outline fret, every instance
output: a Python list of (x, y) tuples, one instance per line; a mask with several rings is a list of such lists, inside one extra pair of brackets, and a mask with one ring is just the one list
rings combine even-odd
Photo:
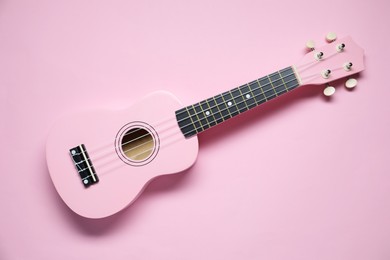
[(283, 78), (280, 71), (278, 71), (279, 76), (281, 79), (284, 87), (287, 93), (289, 91)]
[(267, 101), (275, 97), (276, 97), (276, 93), (269, 80), (268, 76), (261, 78), (257, 81), (259, 81), (259, 84), (263, 92), (265, 97), (266, 97)]
[(220, 123), (224, 121), (223, 116), (219, 109), (215, 99), (213, 96), (212, 98), (208, 99), (207, 98), (207, 103), (209, 106), (210, 110), (211, 110), (213, 115), (216, 120), (217, 123)]
[(268, 81), (269, 79), (269, 84), (272, 88), (276, 96), (278, 96), (278, 94), (272, 81), (269, 74), (268, 76), (267, 74)]
[(240, 89), (241, 88), (236, 88), (230, 91), (234, 99), (236, 105), (239, 111), (239, 113), (242, 113), (248, 110), (249, 109), (246, 104), (245, 98)]
[(251, 109), (276, 97), (292, 90), (299, 86), (298, 80), (292, 67), (288, 67), (280, 70), (231, 90), (178, 110), (175, 112), (177, 121), (180, 129), (186, 138), (188, 138), (244, 112)]
[(209, 127), (216, 125), (216, 120), (211, 110), (210, 111), (210, 106), (208, 105), (207, 100), (203, 100), (205, 101), (200, 102), (200, 107), (202, 108), (203, 114), (206, 119), (208, 123)]
[(233, 117), (239, 114), (238, 109), (238, 108), (235, 103), (233, 97), (230, 92), (230, 91), (222, 93), (222, 96), (226, 104), (230, 114)]
[(217, 96), (216, 95), (215, 99), (217, 103), (219, 109), (222, 115), (224, 120), (230, 119), (232, 116), (227, 108), (227, 105), (221, 94)]
[(279, 72), (274, 72), (276, 73), (273, 73), (268, 76), (271, 82), (272, 86), (273, 86), (277, 96), (278, 96), (286, 92), (288, 92), (287, 91), (284, 84), (282, 79), (280, 76)]
[(201, 125), (204, 131), (210, 127), (208, 123), (202, 108), (201, 109), (200, 103), (199, 103), (192, 105), (196, 113), (197, 118), (198, 118)]
[(185, 137), (189, 137), (198, 133), (192, 120), (186, 108), (179, 109), (181, 110), (176, 111), (176, 118), (181, 129), (181, 130), (185, 136)]
[(202, 131), (203, 131), (203, 129), (201, 125), (197, 116), (196, 115), (196, 111), (191, 107), (193, 106), (188, 106), (190, 107), (186, 107), (187, 110), (193, 123), (195, 126), (195, 128), (198, 133)]
[[(251, 82), (245, 85), (241, 86), (240, 89), (243, 94), (244, 97), (245, 95), (245, 101), (248, 108), (249, 109), (250, 109), (258, 105), (256, 101), (255, 96), (251, 89), (250, 85), (253, 83)], [(255, 82), (257, 86), (257, 81), (255, 81)]]
[(254, 93), (254, 97), (256, 101), (257, 105), (259, 105), (267, 101), (268, 100), (265, 94), (264, 93), (263, 89), (262, 89), (258, 80), (257, 80), (253, 83), (252, 88), (252, 92)]
[(296, 88), (299, 84), (294, 72), (292, 68), (290, 67), (287, 68), (280, 71), (282, 72), (280, 72), (284, 80), (289, 91)]

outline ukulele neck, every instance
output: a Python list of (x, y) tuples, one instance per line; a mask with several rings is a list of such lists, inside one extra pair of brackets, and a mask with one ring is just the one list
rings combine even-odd
[(294, 68), (290, 66), (248, 83), (202, 101), (175, 111), (177, 121), (183, 135), (187, 138), (198, 134), (208, 129), (240, 114), (256, 107), (296, 88), (300, 85)]

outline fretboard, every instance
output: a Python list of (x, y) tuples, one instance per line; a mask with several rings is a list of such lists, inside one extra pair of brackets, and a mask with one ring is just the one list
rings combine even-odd
[(288, 67), (280, 70), (231, 90), (178, 110), (175, 113), (178, 124), (184, 136), (187, 138), (191, 137), (240, 114), (294, 89), (300, 85), (292, 67)]

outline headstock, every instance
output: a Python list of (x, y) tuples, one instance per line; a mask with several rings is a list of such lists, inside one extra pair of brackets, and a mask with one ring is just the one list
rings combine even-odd
[[(295, 69), (300, 81), (301, 85), (327, 85), (324, 91), (324, 95), (330, 96), (335, 92), (334, 88), (328, 85), (328, 83), (357, 73), (364, 70), (364, 62), (363, 58), (364, 54), (364, 50), (355, 43), (350, 36), (337, 40), (335, 33), (328, 33), (326, 39), (330, 43), (317, 49), (313, 41), (309, 41), (306, 45), (311, 51), (305, 55), (301, 61), (295, 64)], [(346, 83), (346, 88), (353, 88), (358, 82), (354, 79), (349, 79)]]

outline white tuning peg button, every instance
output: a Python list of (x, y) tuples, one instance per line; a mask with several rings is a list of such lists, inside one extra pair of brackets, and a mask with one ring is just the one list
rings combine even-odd
[(335, 41), (337, 37), (336, 33), (332, 32), (330, 32), (326, 35), (326, 39), (328, 42), (332, 42)]
[(310, 50), (314, 50), (315, 46), (315, 42), (312, 40), (310, 40), (306, 42), (306, 47)]
[(332, 96), (335, 92), (336, 91), (334, 87), (332, 86), (328, 86), (324, 89), (323, 94), (328, 97)]
[(345, 84), (345, 86), (349, 89), (351, 89), (357, 86), (357, 80), (353, 78), (351, 78), (347, 80)]

